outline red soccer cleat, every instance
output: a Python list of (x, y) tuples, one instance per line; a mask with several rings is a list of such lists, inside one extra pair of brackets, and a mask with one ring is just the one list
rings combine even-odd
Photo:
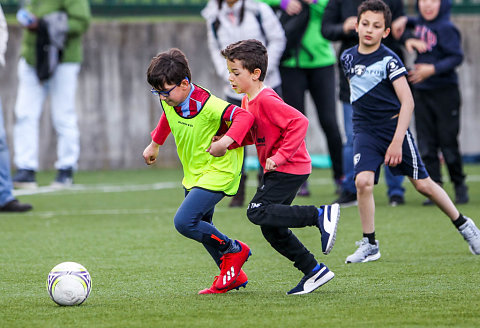
[(218, 279), (219, 276), (216, 276), (213, 283), (211, 287), (203, 290), (199, 291), (198, 295), (209, 294), (214, 294), (225, 293), (233, 289), (239, 290), (240, 286), (245, 288), (247, 283), (248, 283), (248, 278), (244, 271), (240, 269), (240, 273), (238, 276), (236, 281), (232, 285), (227, 288), (220, 290), (216, 288), (216, 283)]
[(235, 283), (243, 265), (251, 254), (250, 248), (245, 244), (241, 242), (236, 240), (236, 242), (240, 245), (241, 249), (238, 253), (228, 253), (224, 254), (221, 258), (222, 262), (220, 266), (220, 275), (219, 275), (215, 285), (217, 289), (226, 289), (231, 285)]

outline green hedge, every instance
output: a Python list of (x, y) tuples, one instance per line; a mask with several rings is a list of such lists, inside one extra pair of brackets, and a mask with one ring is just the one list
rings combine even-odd
[[(114, 16), (119, 15), (125, 16), (144, 15), (172, 15), (199, 14), (200, 10), (204, 7), (208, 0), (90, 0), (93, 15), (110, 15)], [(480, 14), (480, 0), (453, 0), (453, 13)], [(3, 10), (7, 13), (15, 13), (18, 8), (19, 0), (2, 0), (2, 4)], [(405, 0), (407, 7), (411, 7), (416, 0)]]

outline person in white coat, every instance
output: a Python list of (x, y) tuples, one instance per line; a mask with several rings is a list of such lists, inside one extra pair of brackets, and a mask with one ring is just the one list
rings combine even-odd
[[(221, 51), (228, 45), (241, 40), (252, 39), (258, 40), (267, 48), (268, 56), (268, 66), (265, 84), (273, 89), (281, 96), (281, 79), (279, 69), (280, 60), (285, 49), (286, 39), (282, 25), (271, 7), (264, 3), (253, 0), (210, 0), (202, 11), (202, 16), (206, 19), (209, 51), (217, 74), (224, 82), (224, 96), (228, 102), (240, 106), (243, 95), (235, 93), (230, 86), (228, 71), (225, 58), (221, 55)], [(230, 204), (231, 207), (242, 207), (244, 202), (246, 176), (242, 169), (242, 177), (239, 189), (236, 196), (234, 196)]]

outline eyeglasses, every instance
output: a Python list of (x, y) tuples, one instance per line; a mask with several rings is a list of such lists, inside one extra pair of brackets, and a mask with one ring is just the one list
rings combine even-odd
[[(166, 98), (167, 97), (169, 97), (170, 93), (178, 86), (180, 85), (183, 80), (170, 89), (166, 91), (160, 91), (154, 88), (151, 89), (151, 93), (155, 95), (162, 96)], [(184, 78), (189, 82), (188, 76)]]
[(170, 89), (166, 91), (159, 91), (154, 88), (151, 89), (151, 93), (155, 95), (166, 97), (169, 97), (170, 93), (179, 85), (176, 85)]

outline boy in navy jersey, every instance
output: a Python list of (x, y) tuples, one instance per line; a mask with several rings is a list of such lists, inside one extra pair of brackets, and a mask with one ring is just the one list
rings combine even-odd
[(345, 51), (341, 57), (343, 70), (350, 84), (351, 92), (350, 98), (353, 108), (354, 152), (355, 180), (357, 191), (358, 207), (362, 225), (363, 237), (357, 250), (346, 258), (346, 263), (353, 263), (373, 261), (380, 258), (379, 244), (375, 237), (374, 217), (375, 205), (373, 194), (373, 186), (377, 183), (381, 164), (389, 165), (394, 175), (407, 175), (416, 189), (435, 203), (452, 221), (469, 245), (470, 251), (476, 255), (480, 254), (480, 232), (471, 219), (461, 215), (445, 191), (430, 178), (422, 162), (412, 136), (408, 128), (414, 108), (414, 101), (406, 78), (407, 72), (401, 61), (395, 53), (380, 43), (390, 33), (391, 14), (387, 5), (380, 0), (368, 0), (359, 5), (356, 29), (359, 36), (359, 44)]

